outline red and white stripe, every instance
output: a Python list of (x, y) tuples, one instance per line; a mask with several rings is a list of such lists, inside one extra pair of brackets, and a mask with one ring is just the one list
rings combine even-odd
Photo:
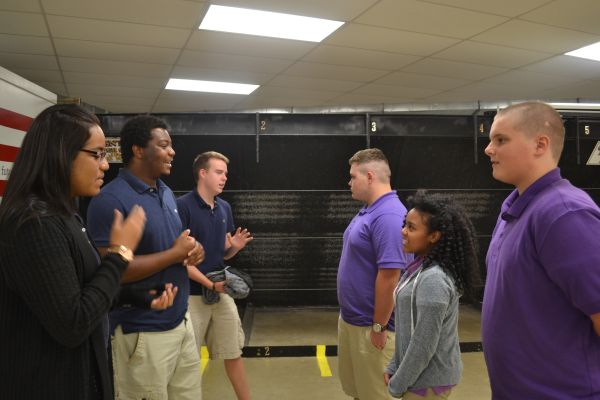
[(0, 202), (4, 192), (10, 171), (20, 148), (25, 135), (35, 116), (44, 109), (51, 105), (56, 103), (57, 96), (50, 92), (1, 67), (0, 68)]

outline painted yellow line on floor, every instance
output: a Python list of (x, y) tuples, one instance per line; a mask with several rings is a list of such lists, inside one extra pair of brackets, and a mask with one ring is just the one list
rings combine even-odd
[(321, 376), (324, 377), (331, 377), (332, 375), (331, 370), (328, 363), (326, 355), (326, 346), (324, 345), (317, 345), (317, 354), (316, 356), (318, 365), (321, 372)]
[(209, 361), (209, 354), (208, 350), (206, 346), (201, 346), (201, 353), (200, 351), (201, 359), (201, 374), (203, 374)]

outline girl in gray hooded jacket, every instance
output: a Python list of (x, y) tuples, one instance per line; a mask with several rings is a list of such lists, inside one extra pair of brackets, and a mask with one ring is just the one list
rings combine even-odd
[(402, 232), (404, 251), (415, 253), (415, 259), (407, 268), (394, 292), (395, 302), (395, 353), (384, 373), (384, 380), (392, 396), (405, 399), (447, 399), (453, 387), (459, 383), (462, 371), (458, 334), (459, 297), (464, 294), (469, 300), (474, 298), (474, 290), (479, 281), (474, 230), (464, 211), (450, 200), (438, 195), (428, 195), (423, 191), (408, 199), (409, 209)]

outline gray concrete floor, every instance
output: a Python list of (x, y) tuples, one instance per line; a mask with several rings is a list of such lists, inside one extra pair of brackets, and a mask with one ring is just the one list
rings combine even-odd
[[(264, 357), (244, 359), (252, 396), (256, 400), (284, 399), (289, 400), (303, 399), (344, 400), (350, 399), (342, 392), (337, 375), (337, 357), (326, 357), (333, 376), (327, 377), (322, 376), (316, 357)], [(338, 310), (331, 308), (275, 309), (254, 309), (253, 321), (245, 326), (251, 327), (247, 340), (248, 346), (336, 345)], [(462, 353), (464, 369), (461, 383), (453, 390), (452, 399), (469, 400), (478, 400), (489, 399), (491, 395), (485, 363), (481, 352)], [(208, 361), (203, 373), (203, 400), (236, 400), (235, 395), (228, 381), (222, 361)], [(459, 325), (460, 342), (480, 342), (480, 312), (474, 308), (461, 306)]]

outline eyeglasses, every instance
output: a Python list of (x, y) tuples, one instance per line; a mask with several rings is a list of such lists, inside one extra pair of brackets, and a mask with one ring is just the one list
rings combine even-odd
[(94, 159), (99, 160), (97, 161), (105, 160), (107, 155), (107, 152), (104, 150), (90, 150), (81, 148), (79, 151), (85, 152), (92, 155)]

